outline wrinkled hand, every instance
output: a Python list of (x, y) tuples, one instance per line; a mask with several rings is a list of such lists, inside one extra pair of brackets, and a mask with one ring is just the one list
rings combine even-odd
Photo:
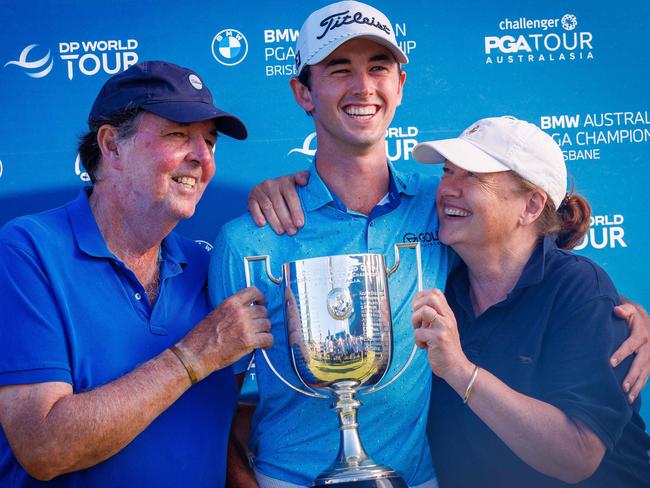
[(462, 350), (455, 316), (449, 306), (443, 293), (437, 289), (421, 291), (414, 299), (412, 305), (414, 311), (412, 322), (415, 328), (415, 338), (417, 346), (421, 348), (427, 348), (429, 362), (433, 373), (451, 383), (454, 375), (465, 374), (466, 369), (473, 367)]
[(616, 366), (630, 355), (636, 352), (636, 356), (623, 382), (623, 388), (630, 403), (634, 402), (645, 385), (650, 374), (650, 318), (644, 308), (637, 304), (624, 299), (625, 303), (613, 309), (617, 316), (626, 320), (630, 329), (630, 335), (610, 358), (611, 366)]
[(264, 181), (253, 188), (248, 197), (248, 209), (254, 222), (261, 227), (269, 223), (276, 234), (280, 235), (286, 232), (290, 235), (294, 235), (304, 224), (304, 216), (298, 195), (295, 186), (305, 186), (309, 179), (309, 171), (305, 170), (289, 175)]
[(270, 348), (273, 343), (273, 338), (269, 331), (271, 326), (264, 303), (264, 295), (255, 287), (250, 287), (238, 292), (222, 302), (218, 307), (211, 312), (188, 333), (177, 346), (189, 357), (191, 363), (200, 379), (219, 369), (228, 366), (257, 348)]

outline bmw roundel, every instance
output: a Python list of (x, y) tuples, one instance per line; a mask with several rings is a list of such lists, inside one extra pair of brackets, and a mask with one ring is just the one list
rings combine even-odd
[(212, 53), (215, 59), (220, 63), (226, 66), (232, 66), (238, 64), (244, 60), (248, 51), (248, 45), (246, 37), (240, 32), (234, 29), (224, 29), (217, 34), (213, 39), (212, 44)]

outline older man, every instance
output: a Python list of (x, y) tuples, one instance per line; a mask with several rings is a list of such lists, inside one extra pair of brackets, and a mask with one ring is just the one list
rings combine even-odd
[(172, 232), (179, 220), (190, 218), (215, 170), (213, 151), (218, 132), (243, 140), (248, 135), (241, 121), (215, 107), (210, 92), (197, 73), (166, 62), (143, 62), (108, 80), (96, 98), (89, 117), (90, 132), (80, 140), (80, 156), (94, 184), (63, 207), (12, 221), (0, 231), (0, 423), (0, 486), (42, 486), (40, 480), (53, 480), (47, 486), (224, 486), (226, 444), (236, 397), (234, 376), (229, 365), (253, 349), (272, 344), (263, 296), (254, 287), (238, 292), (210, 312), (206, 288), (208, 255), (200, 246)]

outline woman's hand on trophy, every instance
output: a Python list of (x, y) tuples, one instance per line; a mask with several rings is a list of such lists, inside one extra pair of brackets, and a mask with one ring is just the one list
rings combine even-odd
[(304, 216), (299, 198), (295, 186), (305, 186), (309, 179), (309, 171), (303, 170), (290, 175), (267, 180), (255, 186), (251, 191), (248, 197), (248, 209), (254, 222), (261, 227), (269, 223), (276, 234), (280, 235), (286, 232), (290, 235), (294, 235), (304, 224)]
[(421, 291), (414, 299), (412, 303), (413, 311), (412, 322), (415, 328), (415, 339), (418, 347), (427, 349), (428, 358), (432, 371), (437, 375), (451, 384), (458, 375), (465, 381), (466, 371), (473, 367), (462, 350), (455, 316), (449, 306), (443, 293), (437, 289)]

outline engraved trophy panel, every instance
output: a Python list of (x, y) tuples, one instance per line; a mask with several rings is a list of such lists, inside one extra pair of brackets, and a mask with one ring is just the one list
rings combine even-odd
[(376, 254), (357, 254), (307, 259), (284, 264), (285, 305), (284, 309), (293, 366), (304, 385), (310, 388), (331, 388), (334, 383), (341, 381), (354, 381), (358, 388), (379, 383), (390, 365), (392, 347), (392, 328), (384, 256)]

